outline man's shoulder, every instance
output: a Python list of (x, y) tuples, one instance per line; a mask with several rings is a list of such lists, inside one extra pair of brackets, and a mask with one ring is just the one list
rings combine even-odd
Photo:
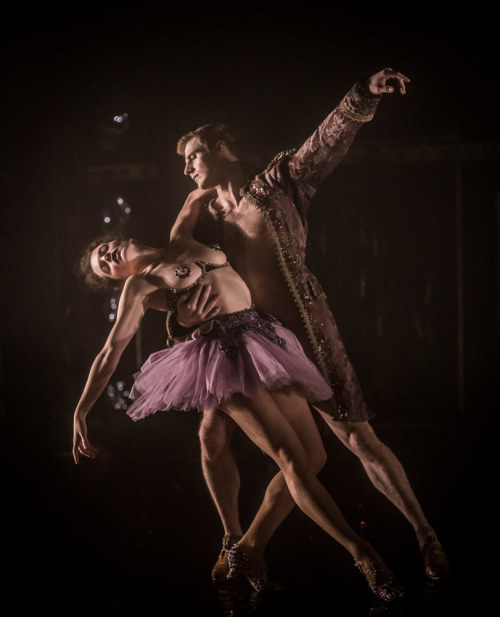
[(268, 173), (272, 169), (277, 166), (290, 159), (297, 150), (297, 147), (292, 149), (284, 150), (275, 155), (268, 164), (263, 173)]
[(188, 208), (192, 208), (207, 203), (217, 195), (216, 189), (203, 189), (197, 188), (190, 192), (187, 197), (185, 201), (184, 206)]
[(279, 178), (286, 174), (286, 170), (288, 166), (288, 162), (293, 155), (297, 150), (296, 148), (282, 151), (275, 155), (266, 166), (259, 169), (253, 169), (251, 173), (247, 174), (249, 179), (245, 188), (247, 189), (265, 184), (269, 184), (274, 185), (277, 181), (279, 185)]

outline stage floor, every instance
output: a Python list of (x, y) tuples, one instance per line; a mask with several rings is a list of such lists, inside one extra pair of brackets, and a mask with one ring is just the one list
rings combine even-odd
[[(209, 575), (220, 548), (222, 529), (201, 475), (196, 429), (198, 417), (175, 415), (154, 418), (140, 426), (117, 423), (120, 430), (102, 429), (101, 440), (107, 444), (100, 459), (75, 466), (67, 449), (53, 451), (49, 448), (19, 451), (19, 443), (5, 443), (2, 541), (4, 603), (15, 607), (15, 614), (44, 611), (51, 615), (164, 615), (199, 614), (204, 616), (289, 615), (363, 617), (381, 614), (414, 617), (439, 617), (462, 614), (481, 615), (490, 610), (492, 573), (486, 557), (495, 553), (496, 517), (490, 500), (494, 490), (493, 450), (489, 450), (481, 432), (471, 432), (466, 421), (450, 426), (395, 426), (373, 423), (379, 435), (400, 458), (429, 518), (447, 550), (452, 567), (450, 580), (432, 584), (426, 580), (413, 532), (404, 518), (369, 482), (359, 462), (331, 435), (325, 439), (329, 459), (320, 476), (353, 527), (375, 545), (406, 589), (405, 600), (388, 605), (371, 596), (363, 576), (352, 566), (351, 556), (296, 508), (273, 537), (267, 552), (268, 572), (285, 583), (284, 590), (257, 594), (247, 585), (213, 587)], [(234, 444), (242, 476), (240, 500), (243, 522), (248, 523), (275, 468), (268, 459), (241, 435)]]

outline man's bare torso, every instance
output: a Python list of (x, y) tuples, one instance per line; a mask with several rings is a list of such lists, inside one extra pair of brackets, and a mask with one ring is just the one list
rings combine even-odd
[(242, 199), (237, 207), (229, 212), (219, 212), (222, 231), (221, 246), (233, 267), (245, 281), (251, 292), (254, 305), (258, 311), (270, 313), (279, 319), (282, 324), (293, 331), (299, 339), (309, 357), (313, 355), (299, 312), (284, 278), (277, 259), (276, 248), (266, 224), (265, 218), (256, 207)]

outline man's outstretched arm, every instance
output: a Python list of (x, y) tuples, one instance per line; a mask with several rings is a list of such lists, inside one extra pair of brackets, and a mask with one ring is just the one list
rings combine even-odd
[(289, 160), (288, 167), (291, 180), (302, 185), (304, 202), (302, 206), (307, 208), (318, 187), (333, 171), (346, 155), (359, 129), (372, 119), (383, 95), (397, 91), (404, 95), (406, 91), (406, 85), (410, 80), (407, 76), (390, 68), (386, 68), (369, 77), (356, 83), (335, 108)]

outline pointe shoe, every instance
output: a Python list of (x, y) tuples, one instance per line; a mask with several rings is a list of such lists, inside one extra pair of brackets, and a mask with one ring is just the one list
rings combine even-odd
[(226, 580), (229, 571), (228, 558), (228, 553), (231, 547), (240, 540), (241, 536), (237, 535), (223, 535), (222, 547), (217, 560), (211, 572), (212, 581)]
[(385, 566), (381, 564), (378, 569), (374, 561), (368, 559), (363, 561), (355, 559), (354, 564), (365, 576), (369, 587), (374, 595), (386, 602), (391, 602), (397, 600), (402, 599), (404, 595), (404, 589), (396, 580), (394, 576)]
[(277, 581), (273, 581), (267, 577), (265, 564), (256, 570), (250, 571), (247, 554), (243, 550), (239, 544), (234, 544), (228, 552), (228, 559), (229, 571), (227, 577), (228, 580), (237, 580), (245, 577), (254, 589), (259, 592), (265, 590), (278, 590), (283, 589), (283, 585)]
[(434, 532), (430, 532), (428, 536), (421, 546), (421, 552), (424, 562), (426, 576), (432, 580), (439, 580), (449, 577), (450, 573), (450, 566), (446, 555), (442, 546)]

